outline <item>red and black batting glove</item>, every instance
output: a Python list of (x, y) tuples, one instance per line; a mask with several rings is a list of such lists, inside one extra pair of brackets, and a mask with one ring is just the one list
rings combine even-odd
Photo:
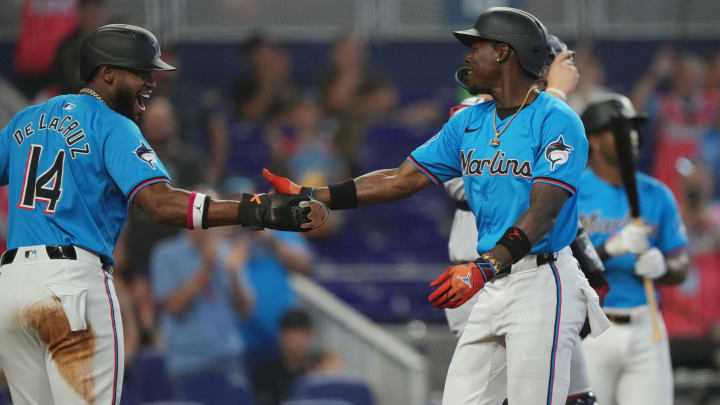
[(445, 271), (434, 281), (429, 285), (436, 288), (430, 295), (428, 299), (434, 307), (441, 308), (456, 308), (462, 305), (478, 292), (484, 285), (496, 275), (496, 270), (491, 262), (483, 258), (479, 258), (472, 262), (464, 264), (452, 266)]
[(287, 178), (279, 176), (273, 174), (267, 169), (263, 167), (262, 173), (266, 180), (271, 183), (277, 192), (281, 194), (292, 194), (310, 197), (312, 196), (312, 188), (308, 187), (300, 186), (296, 184)]

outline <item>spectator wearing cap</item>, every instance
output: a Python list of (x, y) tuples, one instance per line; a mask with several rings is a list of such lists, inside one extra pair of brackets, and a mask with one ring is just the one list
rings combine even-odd
[(252, 376), (256, 399), (258, 405), (277, 405), (288, 398), (292, 387), (298, 378), (309, 372), (322, 370), (326, 371), (340, 368), (341, 364), (336, 354), (325, 350), (320, 350), (315, 347), (313, 326), (311, 318), (305, 311), (298, 309), (293, 309), (284, 314), (280, 321), (279, 340), (279, 351), (277, 355), (268, 359), (255, 369)]

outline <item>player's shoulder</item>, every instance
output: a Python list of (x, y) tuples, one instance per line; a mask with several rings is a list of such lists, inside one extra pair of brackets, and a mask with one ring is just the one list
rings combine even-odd
[(641, 172), (636, 172), (636, 179), (638, 187), (642, 189), (642, 194), (647, 195), (651, 194), (657, 196), (674, 198), (671, 191), (668, 186), (661, 181), (645, 173)]
[(582, 126), (582, 121), (578, 115), (567, 103), (543, 91), (538, 97), (543, 110), (547, 116), (549, 118), (554, 120), (563, 121)]

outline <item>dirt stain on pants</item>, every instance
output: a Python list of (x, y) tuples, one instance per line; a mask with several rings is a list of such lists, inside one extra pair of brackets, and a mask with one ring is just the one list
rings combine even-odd
[(95, 334), (88, 322), (86, 330), (72, 332), (69, 323), (58, 298), (52, 297), (35, 303), (27, 307), (23, 312), (24, 317), (29, 327), (36, 331), (40, 340), (46, 344), (60, 374), (67, 384), (84, 400), (88, 403), (93, 403), (95, 399), (95, 384), (92, 369), (92, 360), (95, 350), (96, 341)]

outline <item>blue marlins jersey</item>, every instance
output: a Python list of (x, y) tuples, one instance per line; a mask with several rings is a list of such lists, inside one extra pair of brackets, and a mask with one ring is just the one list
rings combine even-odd
[(129, 204), (140, 189), (156, 182), (169, 182), (169, 176), (135, 123), (106, 106), (103, 102), (88, 95), (60, 95), (42, 104), (28, 107), (18, 113), (0, 133), (0, 186), (9, 185), (9, 210), (8, 249), (39, 244), (75, 245), (104, 256), (109, 260), (126, 218)]
[[(578, 205), (583, 226), (588, 233), (593, 245), (600, 246), (612, 235), (620, 231), (622, 227), (631, 222), (629, 204), (623, 187), (616, 187), (597, 177), (589, 167), (583, 174), (580, 187)], [(636, 177), (641, 217), (652, 229), (649, 239), (650, 247), (657, 247), (664, 255), (687, 246), (687, 238), (677, 205), (669, 189), (659, 181), (645, 174), (637, 173)], [(635, 274), (634, 265), (637, 259), (632, 253), (607, 259), (604, 264), (606, 268), (605, 274), (611, 287), (604, 306), (620, 308), (630, 308), (646, 304), (646, 298), (641, 278)]]
[[(551, 230), (532, 248), (532, 253), (546, 253), (558, 251), (571, 243), (576, 236), (578, 219), (576, 190), (587, 161), (588, 144), (580, 118), (565, 103), (546, 93), (541, 93), (530, 105), (521, 110), (500, 138), (500, 146), (491, 146), (490, 142), (495, 136), (493, 124), (494, 100), (469, 107), (455, 114), (434, 137), (411, 153), (407, 160), (437, 184), (462, 175), (469, 205), (475, 216), (479, 237), (477, 250), (481, 253), (492, 249), (508, 227), (512, 226), (529, 207), (530, 191), (534, 182), (548, 183), (565, 189), (570, 195)], [(503, 129), (511, 117), (502, 120), (497, 117), (496, 122), (499, 129)]]

